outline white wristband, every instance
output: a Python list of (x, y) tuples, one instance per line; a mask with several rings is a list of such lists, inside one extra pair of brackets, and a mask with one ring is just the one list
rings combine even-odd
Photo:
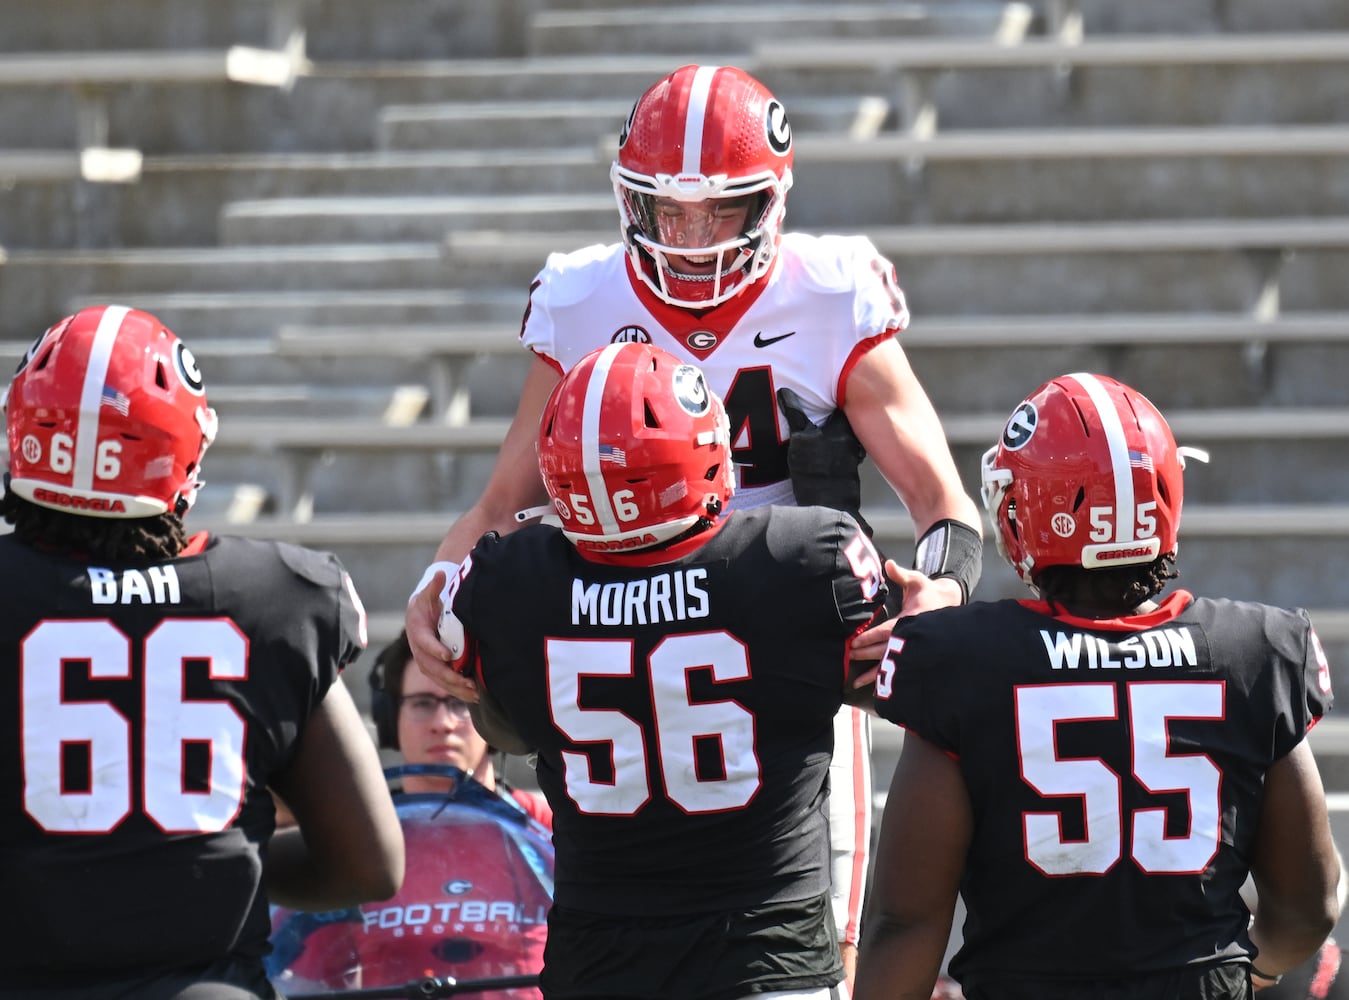
[(407, 600), (409, 604), (419, 596), (430, 584), (435, 575), (439, 572), (445, 573), (445, 584), (441, 591), (442, 604), (446, 602), (448, 595), (449, 585), (455, 578), (459, 571), (461, 564), (451, 561), (436, 561), (429, 565)]

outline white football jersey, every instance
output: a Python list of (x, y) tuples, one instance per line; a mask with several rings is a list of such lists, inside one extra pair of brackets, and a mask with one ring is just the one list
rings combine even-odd
[(589, 351), (618, 340), (650, 343), (698, 365), (725, 404), (730, 420), (737, 481), (731, 508), (794, 503), (785, 457), (789, 428), (776, 403), (776, 391), (785, 386), (798, 393), (807, 416), (819, 425), (841, 404), (845, 379), (862, 354), (906, 327), (909, 315), (891, 265), (864, 236), (812, 236), (784, 233), (772, 273), (720, 307), (699, 314), (661, 302), (630, 274), (627, 253), (620, 243), (551, 254), (534, 282), (521, 334), (522, 344), (566, 372)]

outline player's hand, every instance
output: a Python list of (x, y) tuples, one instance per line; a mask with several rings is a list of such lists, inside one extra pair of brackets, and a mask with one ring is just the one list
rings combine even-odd
[[(897, 618), (888, 618), (860, 633), (853, 640), (849, 648), (850, 659), (854, 664), (853, 670), (859, 671), (854, 678), (853, 687), (858, 688), (863, 687), (875, 679), (879, 662), (885, 653)], [(869, 670), (863, 670), (858, 661), (877, 664)]]
[(850, 512), (870, 537), (873, 531), (860, 514), (861, 494), (860, 465), (867, 453), (853, 431), (846, 414), (838, 408), (818, 427), (807, 417), (798, 394), (787, 386), (777, 391), (778, 405), (785, 417), (791, 432), (788, 444), (788, 467), (794, 495), (799, 506), (817, 505)]
[(887, 560), (886, 567), (887, 576), (904, 593), (899, 617), (907, 617), (938, 608), (961, 605), (965, 600), (959, 583), (953, 579), (944, 577), (933, 579), (914, 569), (901, 567), (892, 560)]
[(476, 683), (453, 668), (451, 651), (440, 639), (438, 630), (443, 610), (441, 595), (447, 584), (446, 573), (438, 570), (408, 603), (405, 619), (405, 626), (413, 657), (419, 669), (448, 694), (468, 703), (476, 703), (479, 699)]
[[(886, 576), (902, 595), (902, 606), (898, 615), (869, 628), (855, 637), (850, 647), (850, 658), (855, 661), (879, 661), (884, 655), (896, 621), (900, 618), (913, 616), (935, 608), (961, 605), (963, 598), (959, 583), (949, 578), (931, 579), (919, 571), (901, 566), (892, 559), (886, 559), (885, 564)], [(857, 674), (853, 687), (861, 687), (875, 679), (876, 669)]]

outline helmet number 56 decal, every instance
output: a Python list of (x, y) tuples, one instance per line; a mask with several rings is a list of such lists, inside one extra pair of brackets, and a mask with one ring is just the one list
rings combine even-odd
[[(610, 495), (610, 504), (617, 519), (621, 522), (631, 522), (637, 519), (641, 512), (634, 500), (634, 493), (630, 490), (619, 490)], [(584, 525), (595, 524), (595, 514), (590, 508), (590, 499), (586, 494), (573, 493), (568, 495), (572, 512), (577, 522)]]

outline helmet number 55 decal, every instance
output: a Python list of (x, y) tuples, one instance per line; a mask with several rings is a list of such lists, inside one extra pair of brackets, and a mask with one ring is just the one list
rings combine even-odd
[[(1093, 542), (1104, 542), (1120, 540), (1131, 540), (1127, 534), (1122, 538), (1118, 538), (1113, 524), (1114, 516), (1114, 508), (1107, 506), (1092, 506), (1089, 513), (1091, 525), (1090, 537)], [(1136, 527), (1133, 538), (1150, 538), (1156, 535), (1157, 529), (1156, 511), (1157, 501), (1151, 500), (1137, 504), (1134, 523)]]

